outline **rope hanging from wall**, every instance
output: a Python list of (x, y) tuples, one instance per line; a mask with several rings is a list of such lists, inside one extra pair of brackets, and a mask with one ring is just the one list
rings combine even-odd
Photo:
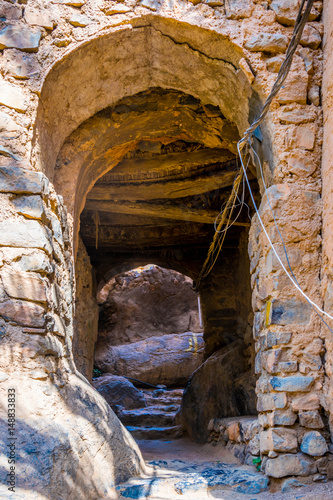
[[(231, 193), (227, 202), (224, 208), (217, 217), (218, 223), (215, 227), (215, 233), (206, 258), (195, 285), (195, 290), (198, 291), (202, 280), (210, 273), (214, 266), (221, 251), (225, 237), (227, 231), (235, 221), (230, 221), (238, 198), (238, 193), (244, 174), (246, 178), (249, 189), (250, 187), (246, 173), (247, 168), (253, 155), (252, 141), (254, 132), (263, 121), (268, 111), (272, 101), (276, 96), (288, 75), (292, 62), (294, 54), (301, 39), (305, 24), (308, 20), (309, 16), (314, 0), (302, 0), (295, 23), (292, 37), (286, 52), (286, 56), (277, 76), (276, 80), (259, 116), (245, 132), (243, 136), (237, 144), (238, 151), (241, 163), (241, 167), (235, 178)], [(242, 151), (245, 147), (245, 154), (243, 159)], [(227, 226), (221, 231), (223, 225)], [(245, 204), (243, 198), (241, 204)], [(240, 215), (239, 210), (237, 217)]]

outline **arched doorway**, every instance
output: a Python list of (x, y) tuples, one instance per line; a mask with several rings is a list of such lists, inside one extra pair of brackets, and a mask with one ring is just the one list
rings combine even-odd
[[(124, 30), (89, 42), (89, 50), (78, 49), (56, 65), (47, 76), (42, 92), (42, 101), (36, 123), (39, 153), (35, 160), (48, 175), (67, 207), (75, 256), (82, 238), (99, 282), (111, 267), (126, 265), (127, 261), (145, 258), (150, 262), (166, 262), (175, 269), (182, 269), (195, 280), (199, 274), (214, 232), (214, 220), (229, 195), (237, 169), (236, 143), (261, 101), (237, 66), (240, 55), (239, 49), (231, 43), (213, 36), (213, 50), (224, 52), (213, 62), (191, 46), (176, 44), (170, 36), (161, 35), (160, 28), (173, 29), (169, 22), (161, 20), (158, 29), (150, 25), (130, 31)], [(200, 293), (203, 298), (203, 317), (207, 327), (205, 333), (206, 357), (240, 339), (242, 347), (245, 335), (253, 353), (253, 342), (248, 339), (252, 324), (247, 237), (250, 224), (248, 208), (244, 206), (238, 220), (228, 232), (223, 251), (223, 257), (210, 275), (200, 283)], [(54, 114), (54, 85), (64, 87), (62, 101)], [(158, 59), (152, 58), (151, 48), (159, 44)], [(211, 33), (198, 29), (198, 35), (208, 40)], [(253, 371), (253, 354), (247, 356)], [(121, 61), (130, 61), (125, 72)], [(147, 55), (148, 61), (141, 59), (142, 50)], [(74, 112), (77, 105), (81, 109), (77, 117)], [(77, 276), (81, 265), (76, 259)], [(92, 74), (88, 75), (87, 68), (94, 68)], [(108, 46), (118, 48), (109, 52)], [(252, 173), (253, 186), (257, 185)], [(85, 299), (83, 304), (93, 304)], [(177, 64), (170, 64), (173, 57)]]

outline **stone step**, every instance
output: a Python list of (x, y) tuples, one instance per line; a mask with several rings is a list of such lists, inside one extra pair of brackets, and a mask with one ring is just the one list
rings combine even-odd
[(144, 391), (145, 398), (148, 406), (163, 405), (165, 406), (170, 405), (180, 405), (182, 400), (182, 396), (184, 391), (183, 389), (165, 390), (149, 390), (145, 389)]
[(172, 400), (168, 401), (162, 400), (164, 401), (160, 401), (156, 399), (152, 400), (152, 399), (147, 400), (146, 398), (147, 407), (158, 407), (162, 409), (164, 410), (162, 411), (169, 411), (166, 409), (171, 407), (171, 411), (178, 411), (181, 405), (181, 401), (176, 401)]
[(131, 433), (134, 438), (140, 440), (159, 440), (176, 439), (181, 437), (183, 433), (183, 428), (179, 425), (175, 426), (155, 427), (126, 426), (127, 430)]
[(180, 409), (180, 405), (176, 404), (172, 404), (168, 405), (155, 405), (149, 406), (145, 408), (147, 410), (148, 408), (153, 411), (158, 410), (161, 412), (170, 413), (175, 413)]
[(128, 424), (132, 426), (144, 426), (161, 427), (172, 426), (173, 424), (176, 413), (174, 412), (165, 412), (158, 408), (147, 407), (149, 408), (144, 408), (128, 410), (124, 410), (118, 415), (120, 419), (123, 424)]
[(158, 389), (148, 388), (143, 388), (142, 391), (147, 395), (151, 394), (152, 395), (157, 396), (166, 395), (170, 395), (173, 397), (182, 397), (182, 396), (184, 392), (184, 388), (166, 389), (162, 389), (156, 388)]

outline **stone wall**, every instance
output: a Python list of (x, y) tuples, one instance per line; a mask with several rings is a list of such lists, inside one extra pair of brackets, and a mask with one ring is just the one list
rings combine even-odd
[[(115, 484), (143, 470), (144, 466), (135, 443), (108, 406), (76, 369), (72, 355), (74, 277), (71, 241), (69, 237), (66, 209), (44, 174), (3, 165), (0, 172), (1, 217), (0, 221), (1, 289), (0, 313), (1, 317), (1, 342), (2, 352), (0, 368), (1, 394), (1, 456), (8, 457), (7, 391), (14, 388), (16, 404), (16, 419), (15, 430), (22, 438), (15, 457), (26, 464), (15, 492), (27, 498), (53, 494), (56, 487), (67, 498), (86, 498), (87, 491), (91, 498), (114, 498)], [(7, 486), (3, 482), (1, 497), (7, 498)], [(104, 454), (103, 448), (110, 450), (105, 460)], [(89, 434), (89, 446), (83, 443)], [(85, 477), (90, 470), (88, 485)], [(63, 467), (67, 468), (67, 474), (63, 475)], [(35, 448), (39, 453), (30, 453)]]
[[(324, 349), (319, 318), (285, 275), (264, 234), (256, 216), (251, 227), (249, 248), (251, 263), (254, 315), (254, 331), (257, 352), (256, 371), (260, 376), (257, 384), (259, 420), (264, 430), (261, 434), (261, 453), (269, 455), (265, 471), (274, 478), (294, 473), (303, 474), (305, 470), (277, 454), (297, 451), (301, 444), (301, 450), (311, 456), (318, 456), (302, 445), (304, 432), (316, 427), (316, 436), (311, 435), (312, 443), (318, 439), (323, 441), (322, 454), (327, 450), (327, 434), (319, 435), (325, 427), (323, 391), (324, 371), (322, 360)], [(290, 266), (304, 292), (318, 304), (322, 304), (320, 292), (321, 230), (321, 204), (320, 153), (322, 141), (320, 100), (312, 98), (314, 90), (321, 84), (321, 55), (319, 50), (307, 44), (307, 49), (297, 52), (303, 59), (308, 76), (304, 76), (308, 90), (302, 102), (301, 95), (287, 98), (294, 104), (286, 102), (282, 90), (277, 99), (281, 105), (276, 111), (275, 126), (283, 135), (283, 141), (276, 140), (276, 147), (281, 159), (273, 173), (273, 177), (266, 179), (270, 186), (261, 204), (260, 214), (270, 237), (283, 261), (287, 267), (280, 236), (274, 222), (268, 199), (275, 214), (280, 232), (286, 244)], [(289, 80), (301, 77), (292, 71)], [(288, 20), (280, 18), (280, 22), (286, 24)], [(314, 65), (311, 70), (308, 65), (309, 60)], [(295, 64), (301, 61), (296, 57)]]
[[(322, 97), (323, 101), (323, 116), (324, 122), (323, 145), (322, 179), (323, 187), (322, 197), (323, 201), (323, 227), (322, 231), (323, 241), (322, 282), (322, 292), (325, 311), (332, 316), (333, 304), (332, 300), (333, 296), (332, 278), (333, 274), (332, 261), (333, 263), (332, 230), (331, 232), (333, 214), (332, 197), (333, 175), (332, 153), (333, 147), (332, 139), (333, 123), (332, 111), (333, 107), (332, 92), (333, 61), (332, 54), (333, 7), (331, 2), (325, 2), (324, 7), (324, 21), (325, 25), (324, 48), (324, 64), (323, 93)], [(322, 325), (322, 336), (326, 352), (325, 355), (325, 402), (324, 407), (329, 413), (329, 423), (332, 436), (333, 423), (332, 418), (332, 369), (333, 333), (327, 327)], [(333, 321), (326, 317), (325, 319), (332, 331)]]
[(99, 312), (96, 295), (97, 293), (96, 288), (95, 278), (88, 254), (81, 240), (79, 240), (79, 245), (75, 265), (75, 283), (76, 287), (75, 300), (74, 332), (73, 339), (73, 354), (76, 367), (90, 382), (93, 374), (93, 360), (95, 343), (97, 339), (98, 331), (98, 322)]
[[(250, 237), (250, 252), (254, 250), (254, 246), (258, 241), (261, 249), (261, 257), (253, 270), (252, 281), (254, 288), (254, 330), (257, 354), (256, 361), (256, 373), (261, 375), (257, 384), (259, 421), (265, 430), (261, 434), (261, 452), (270, 456), (275, 457), (275, 453), (295, 451), (306, 428), (324, 429), (323, 419), (323, 393), (324, 373), (322, 358), (324, 351), (319, 318), (306, 302), (297, 294), (288, 279), (280, 269), (265, 240), (265, 236), (253, 225)], [(281, 185), (272, 186), (268, 191), (270, 200), (279, 216), (279, 226), (287, 244), (291, 266), (302, 287), (317, 303), (321, 304), (319, 275), (320, 257), (320, 195), (308, 186), (308, 191), (295, 183), (291, 186)], [(261, 213), (267, 226), (276, 243), (280, 247), (276, 229), (272, 223), (272, 217), (267, 208), (267, 199), (264, 198), (261, 208)], [(279, 458), (269, 458), (267, 462), (269, 473), (275, 478), (274, 463), (280, 467), (285, 463), (287, 467), (275, 474), (291, 475), (293, 468)], [(290, 225), (291, 211), (293, 221)], [(303, 208), (297, 211), (296, 206)]]
[[(0, 103), (1, 165), (0, 243), (1, 249), (1, 392), (4, 399), (9, 386), (17, 383), (23, 429), (43, 442), (40, 424), (46, 414), (52, 421), (44, 433), (53, 436), (57, 420), (66, 427), (59, 433), (59, 450), (70, 449), (70, 457), (86, 454), (86, 465), (93, 456), (97, 465), (101, 446), (109, 446), (112, 457), (107, 465), (114, 470), (114, 481), (140, 471), (141, 463), (134, 443), (120, 451), (114, 446), (108, 425), (112, 425), (127, 443), (130, 439), (88, 384), (78, 377), (72, 358), (74, 272), (72, 242), (78, 240), (79, 215), (84, 205), (86, 194), (98, 177), (117, 162), (131, 146), (127, 136), (113, 134), (109, 149), (98, 155), (98, 132), (85, 138), (73, 159), (64, 155), (56, 166), (56, 160), (62, 144), (85, 120), (124, 97), (154, 87), (175, 88), (221, 108), (224, 115), (235, 124), (241, 134), (250, 122), (270, 90), (290, 39), (299, 2), (235, 0), (216, 2), (178, 2), (175, 8), (168, 2), (154, 0), (126, 1), (120, 4), (90, 0), (74, 3), (55, 0), (46, 7), (43, 2), (12, 3), (5, 0), (1, 5), (0, 47), (1, 53)], [(267, 455), (266, 473), (274, 477), (314, 473), (321, 468), (318, 457), (326, 453), (328, 437), (324, 410), (330, 411), (331, 373), (331, 339), (323, 331), (318, 317), (284, 276), (255, 217), (251, 226), (249, 250), (251, 265), (258, 382), (257, 386), (262, 454)], [(321, 20), (322, 1), (316, 1), (286, 82), (273, 104), (262, 130), (265, 147), (261, 153), (269, 198), (289, 253), (291, 266), (305, 292), (321, 305), (321, 180), (320, 171), (322, 140), (321, 93), (323, 24)], [(328, 112), (325, 124), (326, 155), (324, 159), (325, 191), (325, 303), (330, 308), (331, 257), (329, 231), (330, 217), (330, 120)], [(107, 473), (96, 466), (97, 476), (88, 486), (85, 482), (86, 472), (81, 464), (75, 472), (77, 489), (71, 492), (72, 498), (86, 498), (87, 486), (91, 498), (112, 498), (112, 484), (106, 485)], [(282, 247), (265, 195), (259, 210), (272, 240), (282, 256)], [(86, 447), (82, 453), (80, 432), (89, 436), (96, 431), (96, 455)], [(50, 462), (48, 482), (42, 488), (52, 496), (59, 475)], [(330, 109), (330, 59), (328, 55), (324, 99)], [(106, 434), (101, 436), (95, 428), (96, 414), (103, 420)], [(326, 19), (328, 34), (331, 29), (332, 12), (326, 1)], [(38, 479), (27, 472), (27, 489), (32, 488)], [(327, 346), (329, 350), (326, 379), (322, 360)], [(78, 424), (77, 413), (85, 415), (89, 408), (92, 415)], [(53, 457), (57, 453), (54, 443), (46, 443), (50, 450)], [(330, 39), (327, 35), (326, 55), (330, 54)], [(34, 421), (28, 430), (25, 426), (31, 417)], [(69, 230), (66, 224), (66, 207), (68, 211)], [(103, 155), (112, 160), (106, 165)]]
[[(42, 173), (24, 170), (9, 165), (2, 166), (0, 171), (1, 213), (1, 297), (0, 312), (9, 329), (11, 324), (15, 325), (16, 331), (28, 335), (25, 345), (29, 351), (29, 344), (42, 339), (40, 355), (45, 356), (48, 352), (47, 344), (50, 344), (49, 363), (51, 373), (55, 368), (53, 356), (67, 359), (67, 364), (71, 358), (71, 341), (73, 333), (73, 271), (72, 248), (67, 225), (67, 214), (61, 199), (55, 192), (48, 180)], [(10, 342), (10, 338), (5, 335), (3, 339), (3, 346)], [(29, 362), (37, 367), (40, 359)]]
[[(289, 460), (283, 453), (294, 452), (300, 449), (310, 456), (318, 456), (302, 445), (304, 433), (315, 427), (317, 435), (311, 435), (312, 444), (318, 439), (322, 441), (322, 455), (327, 449), (325, 427), (324, 397), (323, 393), (324, 373), (322, 358), (325, 349), (321, 334), (321, 326), (319, 318), (285, 275), (262, 230), (256, 215), (251, 228), (249, 249), (251, 264), (254, 315), (254, 334), (256, 341), (256, 373), (260, 375), (257, 385), (259, 420), (263, 428), (261, 435), (261, 453), (269, 455), (266, 465), (266, 473), (274, 477), (304, 473), (307, 463), (302, 467)], [(284, 263), (287, 267), (281, 240), (268, 203), (268, 197), (277, 220), (278, 227), (285, 242), (291, 268), (304, 292), (318, 304), (322, 303), (320, 292), (321, 236), (321, 192), (320, 165), (322, 137), (320, 99), (313, 99), (313, 93), (321, 84), (321, 52), (307, 43), (307, 48), (299, 51), (297, 55), (303, 59), (305, 73), (290, 73), (288, 80), (303, 78), (307, 94), (292, 97), (290, 93), (285, 101), (284, 91), (276, 98), (281, 105), (273, 114), (276, 129), (281, 133), (281, 140), (276, 136), (275, 144), (280, 160), (272, 175), (266, 175), (266, 181), (270, 186), (261, 204), (260, 213), (268, 233)], [(288, 19), (280, 18), (279, 23), (288, 24)], [(302, 63), (296, 56), (295, 64)], [(286, 86), (286, 92), (290, 91), (291, 87)], [(299, 81), (297, 88), (302, 89)]]
[[(230, 249), (223, 249), (222, 253), (223, 257), (218, 260), (212, 271), (202, 282), (200, 286), (200, 293), (204, 326), (204, 337), (206, 344), (205, 350), (207, 357), (222, 347), (240, 339), (248, 346), (253, 346), (252, 332), (253, 318), (251, 304), (251, 293), (249, 269), (249, 262), (247, 252), (247, 234), (245, 234), (238, 248)], [(251, 348), (247, 357), (251, 360)]]

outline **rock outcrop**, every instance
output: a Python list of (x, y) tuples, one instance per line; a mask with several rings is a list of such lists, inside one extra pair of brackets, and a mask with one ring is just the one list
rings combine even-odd
[(208, 358), (193, 374), (185, 390), (181, 407), (182, 423), (193, 441), (205, 443), (209, 435), (208, 424), (211, 419), (217, 417), (227, 417), (256, 414), (255, 397), (255, 381), (250, 372), (246, 373), (246, 368), (243, 355), (243, 347), (241, 343), (236, 342), (218, 351)]
[(200, 366), (203, 361), (203, 353), (204, 343), (202, 334), (196, 334), (189, 332), (183, 334), (165, 335), (158, 337), (154, 337), (130, 344), (109, 347), (107, 350), (98, 346), (95, 353), (95, 364), (101, 371), (114, 374), (120, 376), (124, 376), (142, 381), (153, 385), (164, 384), (168, 386), (185, 384), (193, 372)]
[[(14, 449), (17, 463), (24, 463), (15, 491), (14, 497), (27, 499), (64, 498), (71, 500), (83, 499), (102, 500), (117, 499), (115, 488), (117, 484), (145, 471), (145, 467), (140, 451), (132, 437), (121, 423), (107, 403), (82, 376), (71, 374), (66, 377), (66, 384), (60, 382), (61, 388), (45, 378), (45, 372), (43, 381), (31, 378), (12, 377), (11, 384), (19, 389), (20, 395), (16, 391), (18, 409), (15, 430), (21, 444)], [(8, 423), (5, 418), (0, 418), (0, 435), (4, 437), (8, 435)], [(3, 438), (0, 442), (0, 453), (4, 458), (8, 455), (8, 440)], [(13, 494), (3, 488), (4, 484), (0, 486), (0, 498), (10, 498)], [(32, 408), (38, 409), (38, 414), (31, 412)], [(24, 400), (24, 394), (30, 395)]]
[(136, 388), (130, 381), (125, 378), (114, 375), (104, 375), (92, 381), (93, 385), (97, 390), (105, 399), (110, 406), (116, 411), (120, 407), (127, 410), (138, 408), (146, 407), (146, 403), (143, 392)]
[(103, 345), (120, 345), (139, 341), (152, 336), (158, 336), (177, 332), (181, 333), (189, 331), (202, 332), (199, 324), (197, 295), (193, 290), (193, 283), (191, 279), (175, 271), (166, 269), (156, 266), (151, 266), (147, 269), (130, 271), (112, 279), (102, 290), (99, 294), (100, 311), (99, 330), (97, 345), (98, 350)]

